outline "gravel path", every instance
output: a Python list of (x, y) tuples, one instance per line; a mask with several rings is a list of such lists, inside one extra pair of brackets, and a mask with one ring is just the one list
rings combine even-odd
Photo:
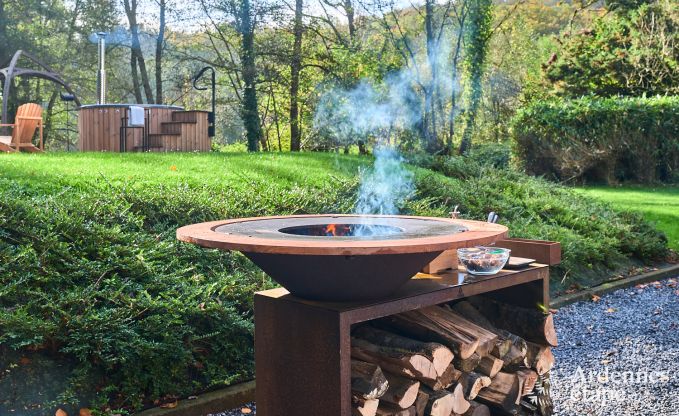
[[(606, 295), (596, 301), (580, 302), (560, 309), (554, 316), (560, 344), (555, 350), (557, 365), (551, 374), (551, 393), (554, 400), (556, 416), (679, 416), (679, 279), (668, 279), (663, 281), (622, 290)], [(254, 404), (250, 404), (251, 413), (243, 413), (240, 408), (210, 416), (228, 416), (255, 415)]]
[(555, 324), (558, 332), (560, 345), (554, 350), (558, 365), (552, 372), (552, 396), (556, 405), (556, 415), (636, 416), (645, 415), (679, 416), (679, 290), (678, 279), (668, 279), (663, 281), (622, 290), (604, 296), (598, 301), (580, 302), (560, 309), (555, 316)]

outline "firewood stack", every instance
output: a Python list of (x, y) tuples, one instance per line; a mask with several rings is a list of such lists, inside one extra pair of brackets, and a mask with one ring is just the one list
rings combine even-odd
[(554, 363), (551, 347), (558, 346), (552, 316), (537, 309), (522, 308), (482, 297), (474, 297), (452, 304), (434, 306), (387, 317), (356, 328), (352, 334), (352, 414), (358, 416), (452, 416), (515, 415), (548, 416), (552, 414), (552, 404), (549, 394), (549, 372)]

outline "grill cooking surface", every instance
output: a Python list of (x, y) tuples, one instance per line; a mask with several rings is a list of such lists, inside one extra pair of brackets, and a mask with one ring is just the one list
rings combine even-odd
[[(291, 217), (260, 219), (255, 219), (231, 223), (217, 227), (213, 230), (218, 233), (270, 239), (309, 241), (321, 241), (330, 239), (338, 241), (373, 240), (395, 240), (412, 239), (455, 234), (466, 231), (467, 227), (457, 223), (445, 222), (443, 220), (424, 218), (365, 216), (315, 216), (311, 217)], [(336, 225), (338, 229), (347, 226), (360, 229), (365, 228), (364, 235), (310, 235), (306, 233), (316, 233), (329, 225)]]

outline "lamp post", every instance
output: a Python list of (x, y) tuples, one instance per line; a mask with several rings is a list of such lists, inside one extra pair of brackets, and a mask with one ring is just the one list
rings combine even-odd
[(66, 108), (66, 118), (67, 116), (66, 125), (66, 129), (67, 151), (70, 151), (71, 142), (70, 139), (70, 112), (69, 103), (75, 101), (76, 97), (72, 94), (61, 92), (60, 97), (61, 101), (65, 102)]
[(212, 91), (211, 96), (211, 101), (212, 109), (208, 116), (208, 137), (215, 137), (216, 115), (216, 70), (212, 67), (208, 66), (203, 68), (194, 76), (193, 81), (193, 85), (194, 89), (203, 91), (209, 88), (204, 86), (199, 86), (197, 83), (202, 76), (203, 76), (206, 71), (211, 71), (211, 87)]

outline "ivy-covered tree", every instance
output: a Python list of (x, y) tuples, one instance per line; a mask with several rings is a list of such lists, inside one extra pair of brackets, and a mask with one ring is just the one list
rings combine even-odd
[(466, 112), (466, 124), (459, 149), (459, 154), (464, 154), (470, 149), (473, 130), (476, 116), (482, 96), (483, 77), (490, 38), (492, 34), (493, 10), (493, 0), (473, 0), (470, 6), (469, 21), (466, 31), (465, 48), (465, 67), (468, 79), (466, 91), (468, 104)]

